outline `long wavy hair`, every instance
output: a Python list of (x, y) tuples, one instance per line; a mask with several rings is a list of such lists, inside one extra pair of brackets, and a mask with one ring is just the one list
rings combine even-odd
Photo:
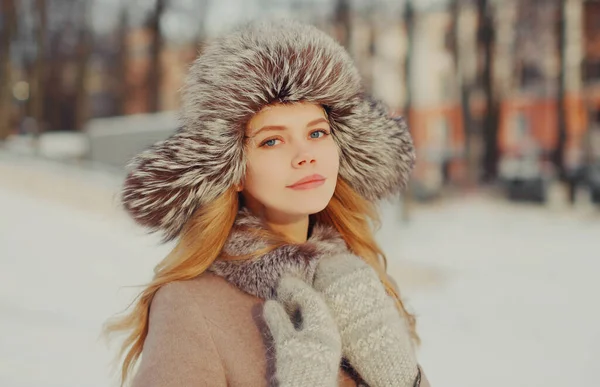
[[(121, 362), (121, 386), (126, 383), (142, 353), (144, 342), (148, 333), (150, 305), (156, 292), (163, 286), (171, 282), (189, 280), (205, 272), (216, 259), (225, 259), (220, 255), (232, 228), (241, 204), (240, 194), (232, 187), (211, 203), (197, 211), (183, 229), (177, 244), (168, 256), (156, 266), (153, 279), (136, 298), (125, 315), (108, 320), (103, 331), (109, 335), (119, 332), (126, 333), (118, 358)], [(339, 176), (334, 194), (327, 207), (319, 213), (314, 215), (312, 220), (335, 226), (351, 251), (362, 258), (377, 271), (387, 291), (396, 301), (399, 311), (407, 318), (413, 339), (418, 344), (419, 339), (416, 333), (414, 316), (405, 309), (397, 290), (386, 273), (386, 257), (374, 239), (374, 230), (380, 226), (378, 214), (375, 205), (358, 194)], [(254, 255), (258, 256), (289, 242), (284, 240), (282, 235), (256, 230), (272, 244)]]

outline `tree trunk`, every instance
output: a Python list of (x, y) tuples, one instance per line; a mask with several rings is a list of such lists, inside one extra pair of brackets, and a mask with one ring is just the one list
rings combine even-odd
[(112, 89), (114, 104), (114, 114), (119, 115), (124, 115), (126, 111), (127, 81), (128, 52), (127, 35), (128, 27), (129, 23), (128, 18), (127, 9), (124, 2), (121, 6), (117, 35), (117, 57), (113, 69), (113, 80)]
[(559, 12), (558, 35), (559, 71), (557, 94), (557, 127), (558, 133), (556, 147), (554, 151), (553, 160), (561, 179), (566, 179), (565, 172), (564, 157), (565, 145), (567, 136), (566, 107), (565, 88), (566, 90), (566, 4), (566, 0), (559, 0)]
[(79, 19), (81, 23), (80, 27), (79, 40), (77, 50), (77, 74), (75, 90), (75, 130), (82, 130), (86, 122), (89, 117), (89, 93), (87, 89), (87, 82), (89, 71), (89, 60), (91, 56), (93, 47), (92, 35), (88, 23), (88, 12), (87, 1), (81, 4), (81, 13)]
[(336, 0), (335, 10), (334, 17), (334, 23), (339, 34), (338, 38), (340, 42), (346, 49), (346, 50), (351, 51), (351, 28), (350, 9), (350, 5), (348, 0)]
[[(414, 42), (414, 21), (415, 15), (412, 0), (407, 0), (405, 4), (404, 15), (404, 20), (407, 43), (407, 48), (404, 63), (405, 96), (405, 100), (403, 112), (404, 117), (409, 127), (409, 129), (412, 128), (412, 119), (411, 115), (412, 107), (412, 88), (411, 84), (412, 76), (412, 61)], [(412, 196), (411, 188), (411, 184), (410, 182), (402, 198), (402, 219), (407, 222), (410, 218), (410, 212)]]
[(460, 38), (460, 20), (461, 0), (452, 0), (451, 6), (452, 18), (452, 52), (455, 66), (457, 70), (458, 78), (458, 86), (464, 135), (464, 145), (465, 153), (464, 157), (467, 167), (467, 183), (472, 186), (477, 183), (479, 173), (479, 169), (476, 150), (474, 144), (478, 139), (474, 130), (470, 104), (470, 98), (472, 85), (468, 83), (463, 62)]
[(479, 33), (480, 45), (483, 51), (482, 89), (485, 96), (485, 116), (483, 122), (483, 130), (484, 152), (482, 163), (483, 167), (483, 179), (487, 182), (493, 181), (497, 176), (497, 171), (499, 155), (498, 146), (498, 134), (499, 104), (495, 92), (493, 74), (493, 57), (495, 42), (494, 20), (492, 10), (492, 6), (489, 0), (477, 0), (477, 4), (479, 20)]
[(156, 0), (154, 12), (150, 20), (149, 25), (152, 35), (152, 41), (150, 57), (150, 69), (148, 73), (148, 83), (149, 87), (148, 100), (148, 108), (150, 112), (156, 112), (160, 111), (161, 88), (162, 80), (161, 55), (163, 48), (164, 42), (160, 27), (160, 21), (166, 8), (168, 0)]
[(404, 116), (408, 123), (410, 124), (411, 119), (412, 99), (411, 76), (412, 78), (412, 59), (414, 40), (414, 9), (411, 0), (407, 0), (406, 3), (404, 13), (404, 18), (407, 40), (407, 49), (404, 64), (405, 93)]
[(44, 125), (43, 119), (44, 115), (43, 107), (44, 99), (44, 69), (46, 62), (47, 23), (47, 11), (46, 0), (35, 0), (35, 7), (37, 11), (38, 21), (38, 27), (36, 31), (36, 42), (37, 52), (32, 77), (30, 82), (31, 96), (31, 114), (35, 121), (35, 126), (33, 134), (34, 140), (34, 144), (36, 151), (38, 148), (38, 140)]
[(12, 84), (12, 65), (10, 55), (12, 41), (16, 33), (17, 25), (17, 18), (14, 0), (2, 0), (2, 12), (6, 21), (2, 30), (0, 42), (0, 141), (5, 140), (11, 132), (12, 122), (12, 92), (11, 88)]

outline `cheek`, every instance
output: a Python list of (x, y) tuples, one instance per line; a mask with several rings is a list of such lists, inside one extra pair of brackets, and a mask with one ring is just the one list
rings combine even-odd
[(244, 188), (250, 193), (254, 195), (260, 196), (261, 192), (268, 190), (272, 187), (282, 184), (279, 182), (284, 174), (280, 171), (282, 163), (267, 157), (249, 157), (246, 166), (246, 174)]
[(339, 170), (340, 155), (338, 145), (333, 141), (327, 143), (325, 147), (323, 147), (320, 159), (323, 160), (323, 163), (327, 169), (328, 172), (332, 174), (337, 174)]

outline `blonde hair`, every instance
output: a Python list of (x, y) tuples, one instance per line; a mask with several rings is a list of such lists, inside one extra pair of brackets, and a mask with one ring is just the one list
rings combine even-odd
[[(183, 229), (179, 240), (172, 252), (156, 266), (154, 278), (134, 301), (133, 306), (127, 315), (108, 321), (104, 330), (106, 334), (121, 332), (128, 333), (122, 345), (118, 358), (122, 360), (121, 373), (121, 386), (126, 383), (142, 352), (145, 339), (148, 333), (150, 305), (155, 294), (164, 285), (171, 282), (191, 279), (203, 273), (219, 256), (234, 223), (240, 204), (238, 192), (232, 187), (214, 201), (197, 211)], [(375, 206), (355, 192), (343, 179), (338, 177), (337, 185), (332, 198), (325, 209), (314, 216), (316, 221), (334, 226), (339, 232), (351, 251), (361, 257), (377, 271), (388, 293), (396, 300), (399, 311), (407, 318), (413, 339), (418, 343), (415, 327), (415, 318), (407, 312), (397, 292), (386, 273), (386, 258), (374, 239), (372, 228), (379, 227), (379, 220)], [(268, 248), (254, 254), (256, 256), (273, 250), (286, 243), (282, 236), (265, 230), (254, 230), (272, 244)]]

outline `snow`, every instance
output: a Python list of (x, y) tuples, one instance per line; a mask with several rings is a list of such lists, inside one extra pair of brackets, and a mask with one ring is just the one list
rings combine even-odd
[[(563, 209), (555, 210), (529, 205), (516, 205), (474, 193), (428, 205), (413, 205), (409, 224), (399, 223), (400, 210), (394, 204), (382, 205), (383, 228), (377, 236), (388, 254), (390, 272), (399, 283), (407, 303), (417, 315), (422, 345), (418, 356), (433, 386), (532, 386), (598, 385), (597, 363), (600, 359), (600, 315), (597, 298), (600, 293), (598, 240), (600, 236), (600, 216), (597, 212)], [(117, 346), (108, 347), (99, 335), (104, 320), (125, 308), (139, 288), (132, 287), (150, 279), (153, 267), (171, 248), (158, 244), (158, 237), (148, 236), (125, 217), (115, 204), (122, 175), (98, 169), (86, 169), (23, 157), (15, 158), (0, 153), (0, 358), (0, 385), (15, 387), (48, 386), (116, 386), (110, 363)]]
[(403, 258), (441, 270), (443, 277), (439, 283), (426, 289), (409, 289), (407, 296), (418, 316), (419, 330), (423, 340), (420, 359), (433, 385), (454, 386), (543, 386), (598, 385), (597, 363), (600, 359), (600, 314), (598, 310), (600, 289), (597, 277), (600, 272), (600, 215), (594, 212), (556, 211), (529, 205), (516, 205), (475, 196), (462, 198), (420, 210), (409, 227), (398, 231), (396, 245)]
[(124, 309), (136, 292), (131, 286), (142, 284), (150, 278), (154, 264), (166, 254), (167, 246), (158, 246), (156, 239), (145, 236), (121, 215), (114, 204), (114, 196), (117, 185), (107, 189), (109, 177), (96, 174), (93, 181), (87, 181), (77, 169), (34, 163), (25, 163), (20, 159), (16, 162), (1, 161), (0, 166), (0, 313), (0, 385), (15, 387), (46, 386), (112, 386), (109, 366), (113, 356), (100, 336), (102, 324), (107, 318)]
[(18, 153), (24, 155), (35, 155), (37, 151), (39, 156), (56, 160), (74, 160), (81, 159), (88, 154), (90, 145), (87, 135), (81, 132), (65, 131), (57, 131), (40, 134), (37, 146), (35, 144), (35, 139), (30, 135), (12, 135), (2, 144), (5, 148), (9, 149), (14, 153)]

